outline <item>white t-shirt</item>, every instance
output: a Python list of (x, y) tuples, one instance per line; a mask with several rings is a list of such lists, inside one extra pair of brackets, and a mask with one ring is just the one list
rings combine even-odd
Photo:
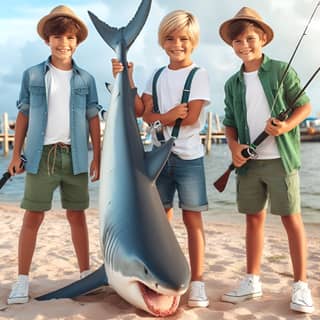
[[(157, 82), (157, 90), (158, 104), (160, 113), (165, 113), (181, 102), (181, 99), (185, 82), (189, 73), (196, 65), (194, 64), (183, 69), (173, 70), (166, 67), (161, 73)], [(204, 152), (199, 133), (205, 123), (204, 107), (202, 110), (198, 119), (193, 125), (181, 126), (178, 137), (175, 141), (172, 152), (176, 154), (183, 159), (190, 160), (204, 156)], [(204, 106), (208, 105), (210, 102), (209, 80), (207, 71), (201, 67), (195, 74), (192, 81), (190, 92), (189, 101), (196, 100), (205, 100)], [(153, 78), (157, 68), (149, 80), (144, 91), (147, 94), (152, 95), (152, 84)], [(173, 126), (164, 126), (164, 136), (167, 141), (171, 136)]]
[(48, 104), (48, 114), (46, 131), (44, 141), (45, 145), (61, 142), (67, 144), (71, 144), (70, 131), (70, 82), (72, 75), (72, 70), (61, 70), (50, 64), (50, 68), (45, 76)]
[[(270, 118), (270, 110), (266, 96), (263, 90), (262, 85), (258, 76), (258, 70), (253, 72), (244, 72), (244, 79), (246, 87), (246, 99), (247, 115), (247, 119), (250, 135), (250, 141), (253, 142), (257, 138), (259, 134), (263, 132), (265, 128), (267, 120)], [(258, 155), (257, 159), (273, 159), (280, 158), (280, 156), (276, 142), (275, 137), (269, 136), (258, 146), (256, 151)]]

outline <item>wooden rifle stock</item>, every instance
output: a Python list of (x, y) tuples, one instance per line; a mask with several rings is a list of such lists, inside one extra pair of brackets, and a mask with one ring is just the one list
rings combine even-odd
[(220, 192), (223, 192), (227, 184), (229, 177), (231, 173), (235, 168), (233, 164), (234, 163), (230, 164), (228, 168), (222, 176), (216, 180), (213, 184), (216, 189)]

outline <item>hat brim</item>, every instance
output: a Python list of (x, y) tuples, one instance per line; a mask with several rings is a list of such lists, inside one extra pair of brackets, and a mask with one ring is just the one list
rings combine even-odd
[(87, 38), (88, 34), (88, 30), (85, 24), (78, 18), (74, 15), (66, 13), (52, 13), (43, 17), (38, 23), (37, 27), (37, 31), (41, 38), (45, 40), (47, 40), (44, 34), (44, 27), (47, 22), (52, 19), (58, 17), (67, 17), (72, 19), (75, 20), (80, 27), (80, 32), (78, 36), (78, 43), (82, 42)]
[(246, 20), (254, 22), (261, 27), (264, 32), (265, 32), (267, 39), (266, 43), (262, 46), (265, 46), (273, 40), (274, 34), (272, 28), (267, 24), (260, 20), (252, 18), (252, 17), (240, 17), (238, 18), (233, 18), (228, 20), (221, 24), (219, 31), (220, 36), (228, 45), (232, 46), (232, 39), (230, 39), (229, 34), (229, 29), (231, 24), (236, 21), (241, 20)]

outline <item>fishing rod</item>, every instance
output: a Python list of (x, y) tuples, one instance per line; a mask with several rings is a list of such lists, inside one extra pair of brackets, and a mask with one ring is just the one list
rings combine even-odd
[(318, 1), (304, 29), (292, 54), (284, 72), (280, 80), (278, 89), (275, 97), (272, 104), (270, 113), (272, 113), (273, 110), (275, 106), (277, 99), (279, 95), (280, 89), (288, 73), (290, 67), (298, 49), (305, 35), (307, 35), (307, 30), (314, 16), (320, 5), (320, 1)]
[[(291, 103), (289, 107), (276, 116), (276, 119), (282, 121), (286, 120), (291, 112), (295, 109), (294, 105), (300, 97), (305, 91), (306, 89), (320, 71), (320, 67), (319, 66), (315, 72), (312, 75), (303, 88), (299, 92)], [(243, 149), (241, 153), (243, 157), (248, 158), (254, 158), (257, 156), (256, 149), (269, 135), (265, 130), (248, 146), (250, 147)], [(225, 173), (213, 183), (214, 187), (220, 192), (224, 190), (227, 183), (230, 175), (232, 171), (236, 168), (234, 164), (231, 163)]]
[[(292, 54), (284, 72), (280, 80), (277, 92), (274, 99), (272, 104), (270, 114), (273, 110), (280, 92), (280, 89), (287, 75), (295, 55), (302, 41), (313, 18), (320, 5), (320, 1), (318, 1), (304, 29)], [(242, 155), (246, 158), (254, 158), (256, 155), (255, 148), (261, 143), (269, 136), (264, 130), (254, 141), (250, 146), (242, 151)], [(220, 192), (224, 190), (229, 178), (230, 174), (236, 168), (232, 162), (228, 168), (222, 176), (213, 183), (214, 187)], [(289, 107), (288, 109), (282, 112), (276, 117), (278, 120), (283, 121), (286, 119), (293, 108)], [(309, 80), (306, 85), (298, 94), (294, 101), (296, 101), (316, 75), (319, 71), (319, 67)]]
[[(3, 174), (1, 179), (0, 180), (0, 190), (3, 187), (6, 182), (10, 179), (11, 175), (9, 171), (8, 171)], [(20, 168), (23, 168), (27, 160), (25, 156), (23, 155), (21, 155), (20, 160), (21, 158)]]

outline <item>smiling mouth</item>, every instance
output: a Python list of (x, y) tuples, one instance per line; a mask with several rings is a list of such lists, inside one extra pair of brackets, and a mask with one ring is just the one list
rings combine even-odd
[(141, 291), (143, 298), (150, 313), (158, 317), (162, 317), (169, 316), (175, 313), (178, 307), (180, 300), (180, 296), (169, 296), (161, 294), (153, 290), (141, 283), (139, 283), (139, 287)]

